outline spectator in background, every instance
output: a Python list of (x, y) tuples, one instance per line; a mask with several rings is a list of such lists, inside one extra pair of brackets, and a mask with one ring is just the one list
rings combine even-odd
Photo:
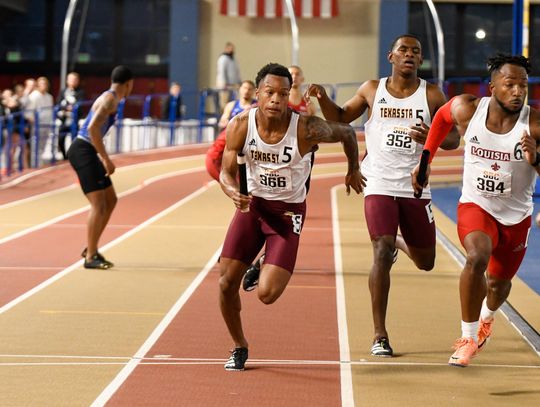
[(302, 69), (298, 66), (294, 65), (290, 65), (288, 69), (291, 74), (293, 81), (289, 95), (289, 101), (288, 106), (292, 109), (299, 113), (311, 116), (315, 114), (316, 110), (314, 104), (310, 103), (308, 104), (305, 99), (302, 90), (302, 85), (305, 79)]
[(255, 84), (249, 80), (244, 80), (239, 88), (238, 95), (239, 97), (235, 100), (231, 101), (226, 104), (222, 115), (219, 121), (219, 125), (220, 129), (224, 129), (227, 125), (230, 120), (239, 113), (257, 104), (257, 100), (253, 97), (255, 96)]
[(249, 80), (245, 80), (240, 87), (239, 92), (239, 97), (237, 100), (229, 102), (225, 107), (222, 117), (220, 118), (219, 125), (221, 129), (221, 132), (207, 152), (206, 157), (206, 167), (208, 172), (215, 180), (219, 182), (219, 176), (221, 168), (222, 159), (226, 141), (226, 127), (230, 120), (238, 114), (252, 107), (256, 106), (257, 100), (254, 99), (255, 93), (255, 84)]
[(31, 126), (31, 121), (33, 118), (33, 113), (28, 111), (29, 97), (30, 93), (35, 90), (36, 82), (34, 78), (29, 78), (24, 81), (24, 84), (16, 84), (14, 89), (19, 105), (20, 109), (23, 113), (20, 119), (25, 121), (23, 134), (25, 139), (24, 160), (24, 166), (28, 168), (30, 165), (31, 147), (30, 149)]
[(231, 42), (227, 42), (223, 53), (219, 57), (217, 61), (216, 89), (228, 90), (228, 92), (220, 92), (220, 109), (231, 99), (229, 91), (237, 88), (241, 83), (241, 79), (240, 70), (237, 62), (234, 58), (235, 47)]
[[(167, 121), (171, 120), (174, 121), (181, 120), (182, 116), (182, 106), (181, 85), (177, 82), (172, 81), (169, 90), (169, 94), (164, 100), (162, 106), (162, 112), (161, 119)], [(174, 116), (171, 117), (171, 105), (173, 100), (177, 99), (176, 100), (176, 105), (174, 113)]]
[[(36, 81), (36, 89), (32, 91), (29, 96), (29, 102), (26, 108), (32, 110), (37, 110), (39, 121), (39, 139), (36, 147), (39, 154), (43, 160), (48, 160), (52, 159), (52, 137), (51, 132), (53, 107), (54, 103), (52, 95), (48, 93), (49, 89), (49, 82), (47, 78), (43, 77), (39, 77)], [(31, 121), (34, 121), (33, 115)], [(59, 155), (57, 159), (62, 158)]]
[[(66, 88), (61, 91), (56, 102), (59, 107), (56, 118), (57, 122), (58, 136), (58, 147), (59, 151), (62, 155), (63, 159), (67, 159), (66, 146), (65, 142), (67, 134), (71, 134), (71, 128), (73, 124), (73, 109), (75, 104), (83, 100), (84, 100), (84, 92), (80, 87), (80, 77), (78, 73), (74, 72), (70, 72), (67, 76), (66, 81)], [(78, 131), (78, 122), (81, 116), (79, 109), (76, 120), (76, 126)]]
[(22, 110), (27, 109), (28, 109), (29, 99), (30, 94), (36, 89), (36, 80), (33, 78), (27, 78), (24, 82), (24, 86), (22, 91), (19, 95), (18, 91), (17, 94), (19, 98), (19, 102)]
[[(4, 163), (11, 168), (16, 168), (15, 155), (17, 148), (20, 146), (21, 150), (20, 154), (24, 158), (24, 145), (20, 145), (20, 121), (21, 119), (20, 115), (15, 115), (12, 120), (12, 125), (11, 140), (8, 140), (8, 133), (6, 132), (1, 144), (6, 145), (10, 142), (11, 144), (9, 155), (9, 163)], [(2, 91), (0, 102), (0, 116), (6, 116), (5, 120), (3, 124), (4, 126), (8, 125), (7, 115), (15, 114), (20, 111), (20, 105), (16, 96), (11, 89), (6, 89)]]

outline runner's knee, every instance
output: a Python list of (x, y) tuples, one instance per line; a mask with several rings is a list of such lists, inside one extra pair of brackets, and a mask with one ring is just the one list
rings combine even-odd
[(240, 286), (240, 282), (235, 279), (230, 278), (227, 274), (225, 274), (220, 277), (219, 284), (220, 290), (223, 294), (227, 295), (234, 294), (238, 292)]
[(395, 246), (387, 242), (381, 240), (374, 242), (373, 246), (374, 252), (374, 262), (380, 265), (384, 265), (389, 267), (393, 264), (393, 259)]
[(468, 252), (466, 262), (467, 266), (475, 273), (484, 273), (487, 268), (489, 261), (489, 254), (479, 250), (473, 249)]
[(267, 305), (273, 304), (280, 296), (281, 294), (282, 293), (275, 290), (267, 289), (261, 289), (261, 287), (259, 287), (258, 293), (258, 297), (261, 302)]

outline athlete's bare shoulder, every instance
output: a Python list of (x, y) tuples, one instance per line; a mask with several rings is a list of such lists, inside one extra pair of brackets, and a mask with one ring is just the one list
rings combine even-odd
[(428, 82), (426, 86), (426, 94), (428, 103), (432, 117), (437, 110), (446, 102), (446, 97), (438, 85), (433, 84)]
[(104, 114), (110, 114), (116, 111), (118, 105), (118, 101), (112, 92), (105, 92), (99, 96), (96, 100), (93, 105), (92, 110), (101, 112)]
[(379, 85), (380, 81), (379, 79), (372, 79), (364, 82), (361, 85), (358, 89), (357, 92), (358, 95), (362, 95), (365, 98), (374, 95)]
[(470, 94), (464, 94), (453, 97), (452, 104), (451, 110), (453, 116), (458, 123), (470, 120), (474, 114), (477, 108), (480, 101), (480, 98)]
[(240, 152), (244, 144), (247, 134), (249, 113), (248, 111), (244, 111), (233, 118), (228, 124), (226, 130), (226, 141), (228, 148), (236, 150)]

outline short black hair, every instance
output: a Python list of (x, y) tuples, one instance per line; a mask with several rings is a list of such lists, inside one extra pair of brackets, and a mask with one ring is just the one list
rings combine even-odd
[(270, 63), (261, 68), (257, 75), (255, 81), (256, 87), (259, 87), (260, 81), (265, 78), (269, 74), (288, 78), (289, 82), (289, 89), (292, 85), (292, 76), (289, 71), (287, 67), (277, 63)]
[(490, 77), (495, 71), (499, 71), (503, 65), (508, 64), (519, 66), (524, 68), (528, 75), (531, 71), (531, 65), (529, 59), (521, 55), (514, 55), (498, 53), (493, 57), (489, 58), (487, 61), (487, 66)]
[(394, 48), (397, 42), (402, 38), (412, 38), (416, 40), (421, 44), (421, 41), (419, 37), (413, 34), (410, 34), (406, 33), (408, 34), (403, 34), (396, 37), (394, 39), (391, 44), (389, 51), (392, 51)]
[(112, 71), (111, 75), (111, 79), (112, 83), (116, 83), (123, 84), (127, 82), (132, 79), (133, 79), (133, 74), (131, 70), (125, 66), (120, 65), (115, 67)]

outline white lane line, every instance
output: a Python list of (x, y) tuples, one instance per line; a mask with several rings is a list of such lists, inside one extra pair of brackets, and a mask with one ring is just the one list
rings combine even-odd
[(141, 359), (148, 353), (151, 348), (157, 341), (167, 328), (178, 313), (202, 282), (209, 272), (215, 265), (221, 252), (221, 246), (209, 260), (205, 266), (183, 293), (159, 324), (150, 335), (133, 357), (96, 399), (91, 406), (103, 406), (121, 386), (137, 366), (141, 363)]
[[(36, 170), (16, 178), (3, 184), (0, 184), (0, 190), (6, 189), (19, 184), (27, 180), (38, 176), (45, 173), (50, 172), (69, 165), (68, 163), (61, 163)], [(188, 150), (201, 148), (204, 144), (192, 144), (194, 145), (166, 147), (158, 149), (146, 150), (121, 154), (115, 154), (110, 157), (114, 158), (118, 158), (122, 156), (127, 157), (131, 155), (137, 155), (139, 156), (159, 153), (160, 151), (169, 152), (173, 150)], [(144, 165), (149, 163), (164, 162), (177, 159), (187, 159), (193, 157), (197, 157), (200, 155), (190, 155), (183, 157), (176, 157), (165, 159), (148, 161), (143, 163), (133, 164), (118, 168), (119, 172), (122, 168), (133, 167), (139, 165)]]
[[(102, 252), (106, 252), (111, 247), (115, 246), (168, 214), (208, 190), (212, 183), (210, 183), (200, 188), (189, 195), (148, 219), (133, 229), (120, 236), (102, 247)], [(84, 261), (81, 259), (67, 268), (48, 279), (1, 307), (0, 308), (0, 314), (5, 312), (57, 281), (81, 266)]]
[[(3, 244), (49, 226), (68, 218), (87, 211), (90, 207), (90, 205), (85, 206), (58, 216), (40, 224), (36, 225), (0, 239), (0, 244)], [(164, 174), (147, 179), (142, 183), (118, 194), (118, 197), (121, 198), (136, 192), (142, 189), (146, 186), (153, 183), (169, 178), (201, 171), (205, 168), (202, 167), (195, 167), (197, 168), (186, 169)], [(207, 185), (211, 185), (213, 181)]]
[[(30, 202), (61, 193), (71, 189), (79, 188), (78, 183), (72, 183), (72, 184), (38, 194), (8, 202), (4, 204), (0, 204), (0, 210)], [(120, 173), (135, 170), (142, 168), (154, 166), (159, 166), (173, 162), (179, 162), (195, 160), (204, 156), (195, 155), (197, 156), (191, 156), (172, 158), (158, 160), (128, 165), (118, 168), (115, 172)], [(40, 170), (36, 172), (36, 176), (44, 172)], [(3, 184), (0, 189), (7, 189)], [(50, 171), (50, 168), (46, 169)]]
[[(343, 274), (341, 243), (339, 217), (339, 211), (337, 199), (337, 190), (344, 187), (340, 185), (332, 187), (331, 192), (332, 225), (333, 231), (334, 257), (336, 285), (336, 294), (340, 356), (340, 360), (350, 360), (350, 347), (348, 337), (348, 329), (346, 312), (345, 289)], [(354, 406), (354, 401), (352, 375), (351, 364), (340, 364), (341, 384), (341, 394), (342, 406)]]
[[(138, 366), (150, 365), (155, 366), (204, 365), (222, 365), (227, 359), (200, 358), (202, 359), (188, 358), (171, 358), (163, 361), (146, 358), (142, 359), (132, 358), (128, 361), (112, 361), (108, 362), (104, 361), (88, 362), (0, 362), (0, 366), (74, 366), (93, 365), (97, 366), (106, 365), (125, 365), (124, 370), (134, 363)], [(367, 361), (363, 360), (357, 361), (310, 360), (282, 360), (250, 359), (246, 364), (247, 368), (255, 366), (341, 366), (345, 365), (352, 366), (375, 366), (382, 367), (387, 366), (392, 368), (396, 366), (423, 367), (440, 367), (449, 368), (448, 363), (434, 362), (387, 362)], [(486, 368), (540, 370), (540, 365), (531, 365), (475, 364), (468, 367), (468, 369), (481, 369)], [(92, 406), (97, 405), (101, 406), (109, 400), (113, 393), (105, 400), (95, 400)], [(103, 359), (121, 359), (119, 358), (110, 358), (103, 357)]]

